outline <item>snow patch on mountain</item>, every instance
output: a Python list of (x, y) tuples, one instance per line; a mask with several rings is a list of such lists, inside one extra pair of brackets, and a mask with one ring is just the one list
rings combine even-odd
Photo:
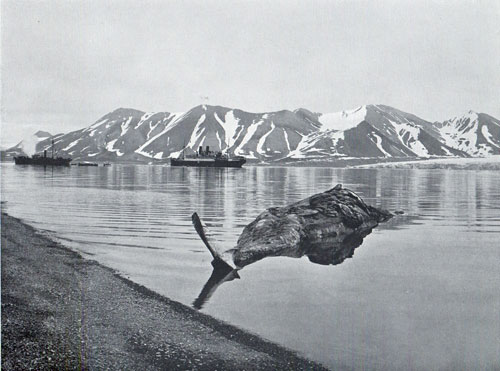
[(390, 120), (388, 121), (392, 124), (401, 143), (407, 147), (419, 157), (431, 157), (427, 149), (419, 139), (420, 128), (412, 124), (408, 121), (400, 123)]
[(228, 145), (231, 146), (231, 143), (234, 142), (236, 132), (239, 125), (239, 119), (234, 116), (234, 114), (233, 110), (231, 110), (226, 113), (224, 120), (224, 124), (225, 136), (226, 137), (228, 141)]
[(469, 111), (468, 113), (460, 117), (456, 117), (450, 120), (444, 122), (441, 128), (439, 128), (441, 136), (444, 140), (446, 145), (450, 147), (456, 148), (467, 153), (480, 156), (488, 155), (489, 149), (483, 146), (477, 146), (478, 116), (475, 112)]
[(114, 145), (117, 141), (117, 139), (111, 141), (106, 144), (106, 149), (111, 152), (115, 152), (117, 155), (118, 156), (123, 156), (124, 152), (123, 154), (119, 149), (115, 149), (114, 146)]
[(246, 156), (247, 159), (257, 159), (259, 158), (255, 156), (255, 152), (253, 151), (249, 151), (249, 152)]
[[(218, 141), (219, 147), (222, 151), (223, 147), (223, 144), (218, 131), (216, 131), (216, 137)], [(224, 143), (225, 145), (225, 142)]]
[(282, 129), (284, 134), (284, 136), (286, 143), (288, 152), (292, 151), (291, 150), (290, 144), (287, 131), (284, 129)]
[[(131, 122), (133, 118), (134, 117), (130, 116), (127, 121), (121, 124), (121, 132), (120, 136), (121, 136), (125, 135), (129, 128)], [(137, 126), (134, 128), (137, 129)]]
[(306, 157), (305, 153), (307, 149), (311, 147), (311, 143), (315, 142), (314, 138), (311, 138), (311, 136), (303, 136), (297, 146), (295, 150), (289, 152), (288, 156), (286, 156), (290, 158), (301, 159)]
[[(238, 146), (233, 152), (237, 155), (243, 155), (244, 153), (242, 149), (252, 138), (258, 128), (265, 121), (261, 120), (256, 123), (251, 124), (247, 129), (247, 131), (241, 142)], [(254, 159), (255, 155), (252, 151), (251, 153), (252, 159), (253, 157)]]
[(78, 139), (70, 143), (70, 144), (61, 150), (66, 151), (67, 151), (73, 147), (79, 142), (81, 138)]
[(318, 133), (307, 135), (301, 137), (300, 141), (295, 149), (288, 152), (288, 158), (300, 159), (306, 158), (309, 154), (309, 152), (314, 146), (317, 142), (318, 138)]
[[(222, 150), (223, 148), (228, 146), (226, 142), (227, 138), (227, 135), (225, 135), (224, 141), (223, 143), (220, 137), (219, 132), (220, 131), (216, 131), (216, 136), (218, 140), (219, 144), (219, 148)], [(214, 112), (214, 116), (216, 120), (221, 126), (224, 130), (225, 124), (226, 123), (222, 120), (220, 118), (217, 113), (218, 112)], [(222, 145), (224, 142), (224, 146)]]
[(182, 153), (184, 150), (184, 148), (178, 151), (172, 152), (171, 152), (169, 156), (167, 157), (174, 158), (179, 158)]
[(162, 131), (151, 138), (149, 138), (150, 134), (156, 128), (156, 124), (153, 128), (150, 125), (150, 130), (147, 135), (147, 141), (137, 149), (136, 148), (135, 153), (151, 158), (154, 156), (151, 153), (145, 152), (144, 149), (159, 138), (175, 127), (178, 123), (185, 115), (187, 113), (181, 112), (177, 112), (179, 113), (174, 113), (170, 114), (168, 118), (171, 118), (171, 120)]
[[(196, 150), (196, 146), (197, 142), (203, 134), (205, 132), (206, 128), (200, 126), (205, 122), (206, 118), (206, 116), (204, 113), (198, 120), (198, 121), (194, 129), (190, 138), (190, 140), (187, 146), (188, 147)], [(202, 145), (205, 138), (205, 136), (199, 144), (200, 145)]]
[(494, 138), (490, 133), (487, 126), (485, 125), (484, 124), (481, 128), (481, 132), (485, 139), (492, 145), (496, 147), (500, 148), (500, 145), (496, 143), (495, 144)]
[[(303, 136), (295, 149), (290, 151), (287, 158), (301, 159), (315, 157), (343, 157), (346, 155), (339, 152), (338, 148), (339, 142), (345, 139), (344, 131), (330, 130), (324, 132), (316, 132), (306, 136)], [(328, 147), (320, 145), (321, 142), (332, 144)]]
[[(146, 136), (146, 139), (149, 139), (151, 134), (156, 128), (160, 123), (160, 121), (157, 121), (154, 125), (151, 121), (149, 125), (149, 130)], [(164, 119), (163, 119), (162, 122), (166, 120)]]
[(165, 133), (166, 132), (172, 129), (178, 125), (187, 114), (189, 112), (178, 112), (176, 113), (172, 113), (170, 117), (169, 115), (169, 118), (172, 117), (170, 122), (167, 125), (165, 129)]
[(108, 119), (104, 119), (102, 120), (97, 122), (85, 129), (84, 131), (92, 131), (90, 130), (95, 129), (108, 121)]
[(384, 149), (382, 145), (383, 141), (381, 137), (373, 132), (368, 135), (369, 139), (374, 142), (379, 150), (387, 157), (392, 157), (390, 153), (389, 153)]
[[(140, 119), (138, 123), (136, 124), (135, 129), (137, 129), (142, 126), (143, 123), (148, 119), (156, 113), (154, 112), (148, 112), (150, 113), (145, 113)], [(131, 116), (130, 121), (132, 118)]]
[(367, 112), (367, 106), (362, 106), (355, 109), (339, 112), (329, 113), (323, 114), (319, 116), (318, 121), (322, 124), (321, 129), (322, 131), (333, 130), (339, 130), (343, 131), (352, 128), (356, 126), (365, 119)]
[(271, 122), (271, 127), (269, 131), (260, 138), (258, 143), (257, 146), (257, 153), (259, 153), (261, 155), (268, 156), (266, 155), (267, 149), (267, 147), (265, 151), (263, 147), (268, 136), (272, 133), (275, 128), (275, 126), (273, 122)]
[(334, 146), (336, 146), (340, 140), (344, 140), (345, 139), (344, 132), (342, 131), (330, 131), (328, 134), (328, 135), (332, 140)]

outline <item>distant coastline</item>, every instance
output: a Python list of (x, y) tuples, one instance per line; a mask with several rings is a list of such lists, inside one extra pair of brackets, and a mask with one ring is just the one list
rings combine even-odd
[[(475, 158), (456, 158), (444, 157), (420, 158), (356, 158), (320, 159), (295, 160), (266, 162), (260, 162), (249, 160), (245, 167), (257, 166), (262, 167), (312, 167), (364, 169), (381, 168), (404, 169), (449, 169), (472, 170), (500, 170), (500, 155), (492, 155), (494, 156)], [(114, 161), (109, 163), (123, 165), (144, 165), (169, 166), (169, 161), (166, 162), (158, 160), (147, 163), (136, 161)], [(1, 163), (13, 163), (13, 159), (9, 157), (2, 157)], [(104, 164), (102, 161), (99, 166)]]

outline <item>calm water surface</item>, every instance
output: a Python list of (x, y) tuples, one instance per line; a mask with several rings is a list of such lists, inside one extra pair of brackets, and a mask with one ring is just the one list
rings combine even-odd
[(242, 229), (267, 207), (285, 205), (341, 183), (358, 193), (369, 203), (392, 210), (402, 209), (406, 213), (375, 229), (349, 259), (338, 265), (315, 265), (306, 258), (271, 257), (252, 264), (239, 271), (240, 278), (221, 284), (200, 310), (293, 349), (332, 368), (364, 369), (495, 369), (500, 364), (500, 172), (489, 171), (293, 168), (248, 167), (241, 169), (208, 169), (121, 165), (107, 167), (35, 168), (2, 163), (2, 200), (7, 201), (4, 206), (10, 214), (46, 231), (83, 255), (116, 269), (125, 276), (175, 300), (192, 306), (212, 272), (211, 257), (191, 225), (191, 214), (196, 211), (214, 233), (221, 246), (233, 247)]

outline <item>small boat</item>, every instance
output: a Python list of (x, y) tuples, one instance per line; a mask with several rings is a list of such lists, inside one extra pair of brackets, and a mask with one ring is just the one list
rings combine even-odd
[(104, 165), (102, 166), (111, 166), (111, 163), (107, 162), (102, 164)]
[(79, 161), (78, 166), (93, 166), (97, 167), (98, 165), (98, 163), (90, 162), (80, 162)]
[(184, 156), (184, 152), (182, 152), (181, 156), (176, 159), (172, 158), (170, 162), (172, 167), (173, 166), (207, 167), (241, 168), (246, 161), (245, 157), (239, 156), (230, 157), (228, 154), (224, 154), (221, 152), (211, 152), (209, 146), (206, 146), (205, 152), (200, 145), (199, 150), (196, 154), (188, 156)]

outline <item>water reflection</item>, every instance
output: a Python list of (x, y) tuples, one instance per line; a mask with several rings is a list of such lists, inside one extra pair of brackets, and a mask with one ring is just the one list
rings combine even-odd
[[(355, 233), (348, 235), (345, 239), (341, 240), (337, 238), (325, 238), (320, 241), (316, 241), (312, 243), (307, 242), (297, 247), (292, 246), (284, 251), (279, 256), (284, 256), (294, 258), (300, 258), (306, 255), (311, 263), (323, 265), (337, 265), (354, 255), (354, 250), (363, 244), (363, 239), (372, 232), (372, 227), (360, 233)], [(235, 269), (220, 260), (214, 259), (211, 263), (213, 267), (211, 275), (198, 296), (192, 304), (194, 308), (201, 309), (219, 287), (221, 285), (226, 282), (241, 278), (238, 273), (239, 269)], [(249, 265), (268, 257), (277, 256), (271, 249), (269, 254), (246, 265)]]
[[(498, 343), (490, 340), (498, 338), (500, 286), (497, 279), (500, 275), (498, 242), (500, 238), (500, 172), (420, 169), (357, 169), (248, 167), (238, 170), (203, 169), (154, 166), (115, 165), (110, 167), (77, 167), (48, 169), (1, 164), (1, 190), (2, 206), (11, 214), (62, 239), (65, 244), (157, 292), (190, 306), (199, 293), (196, 305), (205, 313), (239, 326), (300, 352), (334, 369), (366, 369), (367, 364), (379, 369), (472, 369), (500, 364)], [(302, 249), (300, 259), (280, 258), (264, 259), (237, 272), (212, 271), (210, 255), (192, 228), (191, 216), (196, 210), (207, 223), (222, 247), (234, 247), (243, 228), (265, 209), (284, 206), (330, 188), (338, 182), (354, 190), (369, 204), (390, 210), (404, 210), (405, 214), (380, 225), (366, 237), (344, 241), (344, 245), (319, 245)]]
[(203, 287), (198, 297), (194, 301), (192, 305), (197, 309), (201, 309), (205, 303), (206, 303), (221, 284), (225, 282), (231, 281), (235, 279), (239, 279), (240, 277), (238, 274), (238, 269), (234, 269), (226, 264), (219, 264), (220, 261), (214, 259), (212, 262), (213, 267), (214, 267), (210, 277)]
[(377, 209), (365, 204), (355, 193), (338, 185), (330, 190), (313, 195), (300, 201), (281, 208), (269, 208), (244, 228), (234, 249), (221, 249), (216, 240), (209, 230), (201, 221), (195, 212), (192, 217), (193, 225), (199, 236), (214, 258), (212, 265), (214, 269), (208, 281), (192, 305), (199, 310), (221, 284), (239, 277), (237, 272), (244, 267), (268, 257), (282, 256), (296, 258), (307, 256), (312, 263), (323, 265), (336, 265), (353, 256), (355, 250), (379, 223), (390, 220), (394, 215), (382, 209)]

